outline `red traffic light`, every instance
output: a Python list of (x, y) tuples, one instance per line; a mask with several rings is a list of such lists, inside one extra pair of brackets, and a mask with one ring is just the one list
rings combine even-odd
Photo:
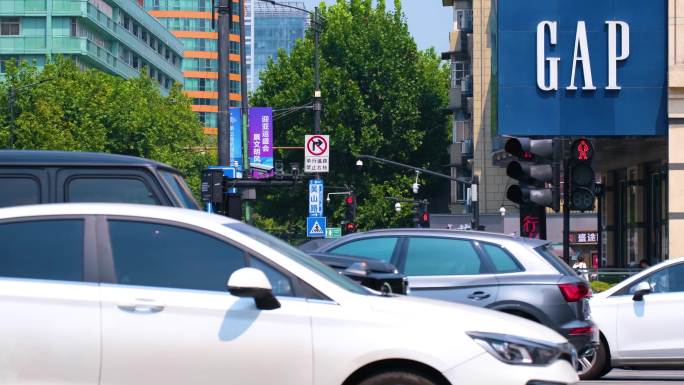
[(430, 221), (429, 220), (429, 214), (426, 212), (424, 212), (421, 217), (421, 221), (426, 222)]
[(345, 198), (345, 202), (348, 204), (353, 204), (354, 200), (352, 196), (350, 195)]
[(582, 162), (590, 162), (593, 158), (594, 153), (594, 149), (592, 143), (587, 138), (581, 138), (576, 140), (572, 143), (571, 152), (573, 161)]

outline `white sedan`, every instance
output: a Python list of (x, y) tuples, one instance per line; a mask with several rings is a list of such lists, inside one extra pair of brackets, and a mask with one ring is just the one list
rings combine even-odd
[(587, 374), (587, 378), (597, 378), (604, 375), (613, 368), (665, 368), (684, 369), (684, 283), (684, 259), (672, 259), (647, 269), (604, 292), (595, 295), (590, 301), (593, 319), (601, 333), (601, 344), (592, 362), (592, 368)]
[(223, 217), (190, 210), (149, 206), (106, 204), (61, 204), (0, 209), (0, 374), (0, 383), (17, 385), (38, 383), (124, 385), (143, 384), (348, 385), (546, 384), (574, 384), (578, 379), (574, 368), (575, 352), (563, 337), (550, 329), (518, 317), (474, 307), (399, 296), (384, 296), (363, 288), (287, 244), (245, 224)]

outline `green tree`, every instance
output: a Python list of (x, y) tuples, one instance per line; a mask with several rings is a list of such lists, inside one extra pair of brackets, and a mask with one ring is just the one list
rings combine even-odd
[[(331, 173), (324, 176), (327, 186), (354, 185), (358, 198), (358, 223), (362, 229), (411, 225), (411, 211), (408, 207), (396, 215), (392, 198), (411, 199), (410, 187), (415, 175), (409, 171), (367, 163), (361, 175), (355, 168), (355, 154), (370, 154), (400, 162), (435, 169), (448, 162), (446, 149), (451, 137), (443, 110), (447, 102), (449, 74), (434, 51), (419, 51), (407, 28), (399, 0), (395, 0), (395, 12), (386, 11), (384, 1), (359, 0), (341, 1), (330, 7), (320, 4), (325, 22), (320, 38), (321, 84), (323, 103), (322, 133), (331, 135)], [(313, 37), (310, 32), (305, 39), (298, 42), (290, 54), (279, 52), (277, 64), (271, 62), (261, 76), (261, 85), (251, 99), (252, 105), (282, 109), (309, 104), (313, 93)], [(298, 221), (306, 211), (305, 188), (297, 189), (280, 189), (261, 195), (257, 212), (282, 224)], [(312, 131), (312, 116), (307, 113), (298, 112), (274, 117), (276, 145), (285, 146), (301, 145), (304, 135)], [(339, 223), (343, 216), (343, 203), (338, 199), (327, 206), (337, 208), (331, 223)], [(303, 162), (303, 152), (279, 152), (286, 162)], [(425, 179), (426, 186), (420, 196), (431, 198), (437, 183), (432, 179)]]
[(11, 89), (15, 90), (13, 133), (15, 149), (34, 149), (108, 152), (145, 157), (167, 163), (181, 170), (188, 177), (190, 186), (197, 192), (200, 170), (210, 164), (212, 155), (207, 152), (201, 124), (190, 107), (190, 99), (183, 94), (179, 85), (175, 84), (167, 95), (162, 95), (157, 82), (142, 73), (140, 77), (126, 80), (94, 69), (82, 70), (71, 60), (60, 57), (40, 71), (24, 62), (17, 67), (9, 65), (5, 79), (0, 85), (0, 146), (8, 148), (12, 122), (9, 116), (8, 97)]

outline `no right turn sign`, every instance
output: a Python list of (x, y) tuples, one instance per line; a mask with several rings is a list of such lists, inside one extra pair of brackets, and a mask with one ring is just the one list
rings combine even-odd
[(329, 135), (305, 135), (305, 164), (304, 171), (308, 173), (325, 173), (329, 172)]

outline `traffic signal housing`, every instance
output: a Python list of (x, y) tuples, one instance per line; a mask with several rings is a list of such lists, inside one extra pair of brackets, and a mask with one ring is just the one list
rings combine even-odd
[(594, 209), (595, 195), (595, 173), (592, 167), (592, 162), (594, 154), (594, 149), (591, 141), (585, 138), (581, 138), (574, 141), (571, 146), (569, 165), (570, 185), (570, 198), (569, 202), (572, 210), (583, 211), (590, 211)]
[(562, 153), (561, 141), (551, 139), (518, 138), (508, 138), (505, 144), (505, 151), (515, 157), (508, 165), (506, 170), (509, 177), (519, 181), (519, 183), (508, 188), (506, 195), (509, 200), (520, 205), (535, 204), (544, 207), (550, 207), (556, 212), (560, 211), (560, 169)]
[(428, 211), (428, 204), (426, 203), (420, 203), (420, 208), (418, 220), (419, 227), (424, 228), (429, 228), (430, 226), (430, 215)]
[(356, 212), (356, 196), (352, 193), (345, 198), (345, 226), (343, 227), (345, 234), (353, 233), (356, 232), (357, 226), (355, 222)]

